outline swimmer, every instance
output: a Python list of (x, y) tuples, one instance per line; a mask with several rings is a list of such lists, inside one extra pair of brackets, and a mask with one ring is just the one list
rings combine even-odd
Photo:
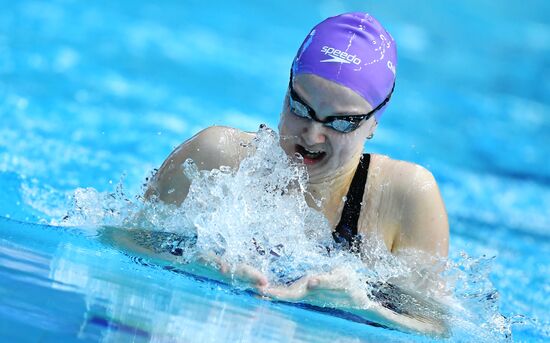
[[(326, 19), (313, 28), (300, 47), (292, 64), (289, 83), (279, 123), (280, 145), (291, 158), (301, 154), (309, 175), (307, 204), (323, 213), (333, 229), (333, 237), (356, 252), (367, 239), (377, 239), (391, 254), (400, 255), (412, 250), (419, 251), (428, 257), (424, 263), (429, 264), (448, 255), (449, 230), (447, 215), (436, 181), (428, 170), (416, 164), (392, 159), (384, 155), (363, 153), (365, 143), (372, 138), (385, 110), (391, 101), (396, 82), (397, 55), (395, 41), (376, 19), (365, 13), (348, 13)], [(145, 196), (170, 204), (180, 205), (187, 196), (190, 184), (182, 169), (182, 163), (190, 157), (201, 170), (211, 170), (225, 165), (236, 169), (248, 153), (247, 147), (256, 135), (233, 128), (216, 126), (207, 128), (179, 146), (169, 155), (148, 186)], [(290, 285), (272, 287), (259, 271), (245, 266), (239, 269), (242, 278), (250, 281), (262, 294), (288, 300), (300, 300), (322, 292), (327, 297), (348, 298), (348, 302), (360, 301), (362, 295), (345, 287), (345, 273), (337, 270), (327, 274), (306, 276)], [(221, 272), (228, 270), (219, 260)]]

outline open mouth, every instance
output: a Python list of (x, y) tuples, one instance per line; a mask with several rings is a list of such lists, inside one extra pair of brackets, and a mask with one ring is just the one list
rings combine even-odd
[(297, 144), (296, 147), (296, 152), (298, 152), (304, 159), (304, 163), (307, 164), (312, 164), (318, 162), (324, 158), (326, 154), (324, 151), (310, 150), (302, 146)]

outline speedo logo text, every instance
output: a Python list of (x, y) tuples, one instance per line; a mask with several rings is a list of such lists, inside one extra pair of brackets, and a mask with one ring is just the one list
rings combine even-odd
[(361, 63), (361, 59), (354, 55), (348, 54), (347, 52), (336, 49), (331, 47), (323, 46), (321, 52), (331, 57), (330, 59), (321, 60), (320, 62), (328, 62), (345, 63), (347, 64), (352, 63), (358, 65)]

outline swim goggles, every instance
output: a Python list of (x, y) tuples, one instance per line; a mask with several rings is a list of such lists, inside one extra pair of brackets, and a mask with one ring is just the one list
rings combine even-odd
[(298, 117), (315, 121), (321, 123), (325, 126), (341, 133), (348, 133), (357, 129), (363, 120), (367, 120), (371, 117), (379, 110), (388, 103), (393, 93), (395, 85), (395, 81), (390, 92), (383, 102), (367, 114), (352, 115), (334, 116), (329, 116), (324, 120), (320, 120), (313, 109), (300, 97), (294, 89), (292, 83), (292, 71), (289, 83), (289, 89), (290, 93), (289, 102), (291, 112)]

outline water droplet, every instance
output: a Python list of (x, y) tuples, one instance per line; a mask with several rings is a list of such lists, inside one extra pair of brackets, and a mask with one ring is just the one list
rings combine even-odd
[(195, 163), (192, 159), (188, 158), (182, 164), (182, 166), (185, 176), (191, 180), (198, 178), (200, 175), (198, 168)]
[(221, 172), (226, 173), (231, 173), (232, 169), (231, 167), (227, 166), (220, 166), (220, 168), (219, 168)]

